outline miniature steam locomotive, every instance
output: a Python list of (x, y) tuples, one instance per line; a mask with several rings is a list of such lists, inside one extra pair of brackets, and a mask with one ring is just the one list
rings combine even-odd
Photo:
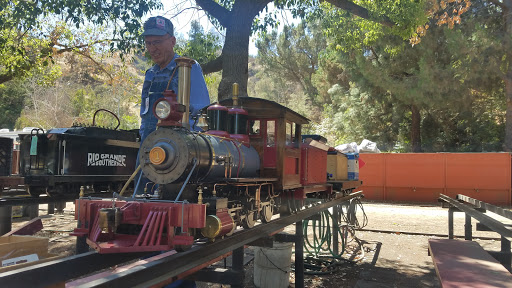
[[(205, 108), (208, 121), (208, 130), (201, 132), (190, 131), (188, 110), (189, 88), (179, 90), (184, 91), (178, 95), (166, 90), (164, 96), (154, 104), (153, 110), (159, 121), (158, 128), (147, 137), (141, 145), (139, 153), (140, 168), (151, 182), (146, 186), (147, 195), (119, 196), (113, 199), (97, 199), (81, 198), (77, 200), (76, 217), (79, 225), (72, 235), (86, 237), (89, 245), (101, 253), (111, 253), (167, 250), (172, 249), (183, 250), (191, 246), (197, 237), (216, 238), (231, 234), (237, 226), (252, 228), (256, 221), (269, 222), (275, 213), (291, 213), (301, 208), (308, 197), (330, 199), (335, 195), (330, 184), (326, 183), (326, 167), (328, 146), (310, 138), (302, 140), (301, 127), (310, 120), (293, 111), (272, 101), (248, 97), (237, 98), (237, 88), (233, 93), (233, 98)], [(188, 59), (181, 59), (179, 63), (180, 83), (190, 71)]]

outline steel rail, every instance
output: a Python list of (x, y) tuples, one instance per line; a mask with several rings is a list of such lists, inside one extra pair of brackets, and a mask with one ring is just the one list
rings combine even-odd
[(148, 253), (112, 254), (100, 254), (96, 252), (89, 252), (80, 254), (18, 269), (2, 273), (0, 273), (0, 286), (3, 288), (14, 288), (30, 286), (31, 287), (44, 287), (63, 282), (70, 279), (79, 277), (103, 269), (138, 258), (148, 254)]
[(469, 203), (473, 205), (477, 208), (482, 208), (504, 217), (512, 220), (512, 211), (504, 209), (500, 207), (484, 202), (481, 201), (467, 196), (465, 195), (459, 194), (456, 196), (457, 200), (461, 200), (465, 202)]
[(497, 220), (476, 210), (475, 209), (448, 196), (441, 193), (439, 199), (448, 203), (452, 206), (464, 212), (468, 215), (474, 218), (478, 221), (509, 240), (512, 240), (512, 230), (508, 229), (504, 224)]
[(151, 262), (144, 265), (131, 268), (125, 271), (92, 281), (81, 287), (149, 287), (165, 283), (181, 274), (198, 266), (202, 263), (209, 261), (236, 249), (287, 226), (302, 220), (324, 210), (354, 198), (363, 196), (360, 190), (344, 197), (337, 198), (331, 201), (325, 202), (291, 215), (279, 218), (266, 224), (262, 224), (247, 230), (242, 231), (233, 236), (180, 253)]

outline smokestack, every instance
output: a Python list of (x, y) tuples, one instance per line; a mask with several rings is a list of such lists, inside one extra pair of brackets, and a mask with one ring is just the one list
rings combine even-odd
[(195, 60), (188, 58), (184, 57), (180, 57), (175, 60), (179, 68), (178, 83), (178, 103), (185, 105), (185, 112), (182, 118), (182, 123), (183, 127), (190, 129), (190, 121), (189, 123), (190, 115), (190, 98), (191, 76), (191, 71), (192, 65), (196, 63)]

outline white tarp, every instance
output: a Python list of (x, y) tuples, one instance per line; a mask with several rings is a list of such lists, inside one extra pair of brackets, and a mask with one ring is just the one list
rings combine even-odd
[(348, 144), (342, 144), (335, 147), (336, 150), (342, 153), (380, 153), (380, 151), (377, 147), (377, 144), (367, 139), (364, 139), (358, 146), (356, 142), (346, 143)]

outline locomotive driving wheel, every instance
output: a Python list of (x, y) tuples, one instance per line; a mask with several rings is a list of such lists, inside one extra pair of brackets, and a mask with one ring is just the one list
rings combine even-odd
[(274, 204), (272, 200), (268, 205), (263, 206), (261, 212), (261, 219), (263, 223), (269, 223), (273, 215), (274, 209)]
[(244, 228), (248, 229), (253, 228), (256, 222), (255, 218), (255, 214), (254, 211), (248, 211), (247, 215), (246, 216), (242, 221), (242, 224)]

